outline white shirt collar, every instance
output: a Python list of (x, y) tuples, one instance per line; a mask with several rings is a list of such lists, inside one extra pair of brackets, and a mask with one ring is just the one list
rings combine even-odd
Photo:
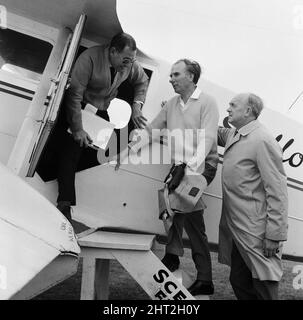
[(200, 88), (196, 87), (194, 91), (188, 100), (186, 104), (184, 104), (184, 102), (181, 97), (180, 95), (180, 103), (183, 108), (187, 105), (190, 100), (191, 99), (195, 99), (196, 101), (199, 97), (201, 93), (202, 92)]

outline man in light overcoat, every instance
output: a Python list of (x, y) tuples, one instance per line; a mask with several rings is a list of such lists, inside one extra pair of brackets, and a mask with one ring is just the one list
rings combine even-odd
[(278, 285), (283, 273), (281, 260), (282, 252), (282, 244), (287, 238), (287, 213), (288, 209), (287, 180), (282, 161), (282, 151), (276, 140), (257, 119), (263, 108), (263, 102), (258, 96), (249, 93), (238, 95), (232, 99), (227, 110), (229, 123), (235, 128), (218, 128), (218, 145), (225, 147), (222, 175), (222, 186), (223, 196), (222, 213), (219, 230), (219, 262), (231, 266), (230, 281), (237, 299), (251, 299), (270, 300), (278, 298)]

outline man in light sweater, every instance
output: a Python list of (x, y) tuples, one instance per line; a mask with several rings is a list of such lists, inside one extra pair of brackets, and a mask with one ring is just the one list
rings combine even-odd
[[(201, 72), (200, 66), (197, 62), (186, 59), (181, 59), (172, 66), (170, 77), (170, 81), (177, 95), (167, 101), (160, 112), (146, 129), (138, 141), (134, 141), (129, 144), (129, 150), (124, 150), (120, 155), (120, 162), (127, 156), (128, 152), (136, 152), (145, 145), (149, 143), (150, 138), (155, 138), (159, 129), (167, 129), (168, 133), (178, 130), (184, 132), (188, 130), (192, 132), (193, 139), (175, 139), (171, 146), (171, 158), (174, 168), (173, 178), (168, 185), (170, 192), (177, 188), (184, 175), (197, 174), (203, 174), (205, 186), (211, 182), (215, 175), (218, 161), (217, 146), (217, 131), (219, 116), (217, 105), (214, 99), (200, 90), (197, 85)], [(189, 213), (176, 213), (173, 218), (173, 224), (169, 231), (165, 257), (161, 260), (171, 272), (177, 270), (180, 264), (179, 257), (184, 254), (182, 239), (183, 226), (188, 234), (191, 245), (192, 255), (197, 271), (197, 279), (188, 290), (192, 295), (207, 294), (213, 294), (214, 290), (212, 279), (212, 273), (211, 260), (203, 216), (204, 202), (199, 200), (193, 211)]]

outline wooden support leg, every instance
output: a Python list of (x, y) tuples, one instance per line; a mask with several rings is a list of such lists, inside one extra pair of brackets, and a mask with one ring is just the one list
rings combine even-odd
[(96, 300), (108, 300), (109, 292), (109, 276), (110, 260), (108, 259), (96, 259), (95, 276), (95, 296)]
[(84, 257), (83, 260), (82, 273), (81, 294), (81, 300), (94, 300), (95, 296), (95, 271), (96, 265), (95, 258), (91, 257)]

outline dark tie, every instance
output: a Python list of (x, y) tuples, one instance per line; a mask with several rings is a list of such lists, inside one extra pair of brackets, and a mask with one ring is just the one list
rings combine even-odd
[(114, 68), (112, 67), (110, 67), (111, 79), (111, 86), (113, 82), (115, 77), (115, 73), (116, 73)]
[(235, 130), (234, 134), (234, 138), (237, 134), (238, 132), (238, 130)]

